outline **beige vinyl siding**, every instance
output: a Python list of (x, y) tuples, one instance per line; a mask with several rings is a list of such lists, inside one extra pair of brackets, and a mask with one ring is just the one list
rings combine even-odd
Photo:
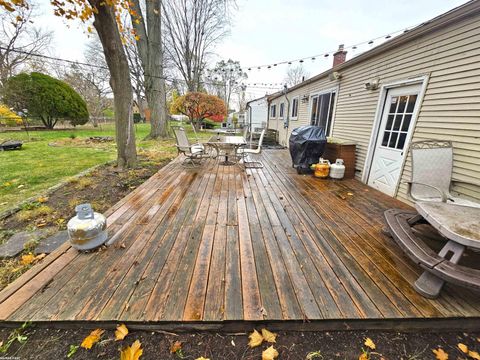
[[(357, 159), (356, 164), (357, 178), (361, 178), (365, 163), (380, 94), (380, 90), (372, 91), (366, 90), (364, 84), (376, 78), (380, 80), (380, 85), (409, 79), (429, 74), (429, 79), (418, 115), (412, 141), (428, 139), (443, 139), (452, 141), (454, 148), (454, 161), (453, 178), (480, 183), (480, 16), (477, 10), (474, 15), (441, 28), (384, 52), (349, 66), (341, 67), (339, 71), (342, 76), (340, 81), (330, 81), (326, 75), (312, 83), (294, 90), (289, 96), (300, 96), (298, 121), (291, 122), (291, 128), (298, 124), (308, 124), (310, 101), (307, 105), (301, 101), (302, 95), (338, 86), (332, 136), (357, 143)], [(397, 197), (408, 202), (404, 182), (410, 178), (411, 164), (408, 156), (402, 175)], [(475, 186), (459, 184), (454, 189), (467, 196), (480, 200), (480, 188)]]
[[(288, 139), (292, 130), (300, 126), (306, 125), (310, 125), (310, 111), (311, 101), (305, 102), (301, 100), (305, 95), (309, 96), (315, 93), (321, 92), (328, 89), (335, 88), (337, 85), (337, 81), (329, 81), (327, 78), (304, 86), (289, 92), (287, 96), (290, 101), (289, 117), (290, 117), (289, 126), (286, 130), (283, 125), (288, 106), (284, 95), (272, 100), (270, 104), (285, 102), (285, 115), (283, 119), (277, 123), (276, 121), (270, 121), (269, 128), (278, 130), (278, 133), (279, 143), (284, 146), (288, 146)], [(298, 113), (297, 120), (292, 120), (290, 116), (292, 99), (298, 97), (299, 101), (298, 106)], [(276, 127), (278, 124), (278, 129)]]
[[(363, 170), (377, 105), (379, 100), (379, 91), (370, 92), (364, 89), (363, 83), (377, 76), (383, 84), (398, 80), (403, 80), (425, 74), (430, 76), (413, 135), (412, 142), (428, 139), (442, 139), (454, 141), (454, 178), (480, 182), (480, 25), (478, 16), (418, 39), (394, 50), (348, 68), (343, 71), (335, 119), (333, 136), (357, 142), (357, 160), (356, 167), (359, 179)], [(409, 156), (406, 161), (397, 196), (403, 200), (408, 201), (405, 183), (410, 177), (411, 166)], [(460, 185), (454, 189), (463, 194), (480, 200), (480, 187)]]

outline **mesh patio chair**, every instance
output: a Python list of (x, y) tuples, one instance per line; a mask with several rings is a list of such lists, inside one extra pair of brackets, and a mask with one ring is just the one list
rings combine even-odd
[(176, 138), (176, 146), (179, 154), (183, 154), (186, 158), (184, 161), (184, 165), (189, 161), (191, 165), (196, 166), (195, 161), (200, 161), (205, 158), (210, 158), (211, 156), (205, 149), (204, 145), (198, 143), (191, 144), (189, 141), (184, 128), (182, 127), (172, 127)]
[(263, 129), (260, 135), (260, 137), (256, 148), (241, 148), (237, 149), (237, 156), (243, 159), (244, 166), (247, 168), (263, 168), (263, 164), (260, 162), (251, 160), (251, 156), (254, 155), (258, 155), (261, 153), (262, 149), (263, 140), (265, 135), (265, 129)]
[(475, 202), (455, 195), (451, 193), (451, 187), (452, 183), (463, 183), (480, 186), (480, 184), (467, 181), (452, 179), (453, 157), (453, 152), (452, 143), (448, 141), (427, 140), (425, 141), (413, 142), (410, 146), (410, 150), (412, 161), (412, 170), (411, 181), (407, 182), (408, 186), (408, 193), (414, 201), (432, 201), (453, 203), (459, 205), (480, 207), (480, 203)]

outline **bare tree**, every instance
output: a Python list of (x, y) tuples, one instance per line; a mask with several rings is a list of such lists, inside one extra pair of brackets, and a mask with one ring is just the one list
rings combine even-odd
[(167, 133), (166, 118), (167, 120), (166, 97), (165, 80), (163, 70), (162, 18), (162, 0), (147, 0), (145, 3), (145, 11), (142, 11), (140, 0), (132, 0), (137, 16), (141, 17), (141, 21), (133, 15), (131, 20), (137, 36), (136, 43), (140, 60), (143, 68), (145, 80), (145, 92), (150, 112), (150, 118), (151, 128), (149, 138), (167, 137)]
[(201, 79), (205, 69), (208, 55), (214, 45), (227, 34), (227, 27), (229, 23), (229, 9), (235, 3), (231, 0), (172, 0), (163, 2), (165, 31), (165, 46), (166, 52), (183, 79), (184, 79), (187, 91), (193, 92), (202, 90)]
[(230, 59), (227, 61), (222, 60), (216, 63), (216, 67), (208, 72), (207, 80), (205, 83), (205, 87), (224, 100), (228, 108), (230, 108), (231, 102), (231, 97), (233, 93), (241, 93), (242, 87), (242, 81), (246, 80), (248, 76), (242, 69), (239, 62)]
[(288, 85), (286, 86), (290, 87), (294, 86), (300, 83), (309, 77), (308, 73), (303, 66), (304, 65), (300, 65), (288, 68), (284, 82)]
[(31, 54), (38, 53), (43, 53), (48, 47), (52, 38), (52, 33), (39, 28), (32, 25), (35, 14), (35, 4), (28, 7), (21, 7), (17, 12), (12, 12), (0, 7), (0, 22), (1, 26), (0, 39), (0, 85), (2, 88), (6, 79), (16, 73), (35, 59)]
[(129, 42), (125, 44), (125, 49), (127, 56), (129, 64), (132, 81), (133, 90), (135, 97), (135, 102), (137, 106), (142, 117), (144, 118), (146, 113), (145, 104), (145, 79), (143, 67), (140, 59), (138, 50), (137, 45), (133, 42)]
[(63, 73), (62, 78), (74, 88), (85, 100), (90, 114), (90, 118), (94, 126), (98, 126), (98, 119), (103, 116), (104, 111), (110, 107), (111, 101), (109, 98), (112, 92), (108, 81), (109, 77), (109, 73), (104, 56), (101, 50), (100, 40), (96, 37), (88, 43), (84, 56), (87, 63), (98, 65), (95, 67), (85, 66), (74, 64)]

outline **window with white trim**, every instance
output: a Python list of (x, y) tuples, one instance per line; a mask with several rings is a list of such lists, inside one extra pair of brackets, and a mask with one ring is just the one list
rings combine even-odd
[(272, 104), (270, 107), (270, 118), (276, 118), (276, 104)]
[(325, 131), (326, 136), (330, 136), (333, 116), (333, 112), (335, 101), (335, 91), (325, 93), (311, 96), (311, 104), (310, 121), (311, 125), (322, 127)]
[(299, 97), (296, 97), (292, 99), (291, 112), (291, 118), (292, 120), (296, 120), (298, 116), (298, 109)]
[(280, 103), (279, 106), (279, 118), (282, 119), (284, 118), (284, 103)]

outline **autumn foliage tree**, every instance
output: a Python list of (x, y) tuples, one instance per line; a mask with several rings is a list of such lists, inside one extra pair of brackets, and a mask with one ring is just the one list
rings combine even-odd
[(172, 114), (182, 114), (188, 117), (197, 129), (202, 121), (207, 118), (219, 116), (227, 116), (227, 109), (224, 101), (216, 96), (198, 92), (190, 92), (175, 99), (171, 106), (170, 110)]
[[(122, 168), (134, 166), (136, 162), (135, 134), (133, 124), (133, 94), (128, 61), (124, 48), (124, 34), (130, 30), (124, 28), (121, 22), (121, 16), (125, 11), (135, 17), (135, 11), (130, 0), (70, 0), (66, 1), (56, 0), (50, 0), (54, 14), (69, 20), (79, 20), (84, 23), (90, 23), (93, 18), (93, 25), (100, 39), (110, 75), (110, 84), (114, 95), (117, 153), (117, 165)], [(28, 0), (0, 0), (0, 6), (9, 11), (13, 12), (19, 9), (30, 7)], [(89, 26), (88, 30), (93, 31)]]

